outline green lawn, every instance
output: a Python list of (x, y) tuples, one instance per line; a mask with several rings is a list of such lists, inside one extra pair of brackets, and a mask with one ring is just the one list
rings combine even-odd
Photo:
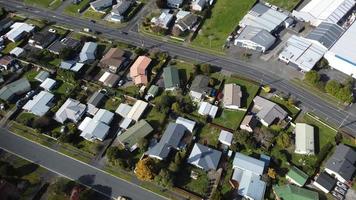
[(62, 3), (62, 1), (60, 0), (24, 0), (24, 3), (30, 5), (34, 6), (38, 6), (51, 9), (54, 10), (59, 7)]
[(206, 143), (207, 144), (213, 147), (217, 147), (219, 142), (218, 139), (219, 135), (221, 130), (208, 124), (202, 128), (202, 129), (198, 131), (199, 141), (199, 143), (204, 144)]
[(104, 13), (98, 12), (97, 12), (91, 8), (88, 8), (83, 14), (82, 16), (85, 18), (90, 19), (97, 20), (101, 20), (105, 15)]
[(115, 112), (115, 111), (118, 107), (122, 101), (120, 98), (116, 97), (112, 98), (111, 98), (106, 101), (104, 108), (110, 111)]
[(291, 11), (292, 11), (297, 4), (301, 1), (303, 0), (267, 0), (265, 1), (271, 4), (279, 7), (286, 10)]
[(26, 23), (31, 24), (36, 26), (40, 29), (43, 29), (46, 25), (46, 24), (43, 20), (35, 19), (29, 19), (25, 21)]
[(66, 82), (62, 82), (62, 84), (53, 92), (60, 95), (69, 95), (74, 88), (75, 87), (71, 84)]
[(168, 65), (176, 67), (178, 69), (180, 78), (185, 84), (187, 80), (188, 81), (193, 72), (193, 67), (195, 66), (191, 63), (186, 62), (181, 60), (172, 60), (170, 64)]
[(157, 109), (154, 107), (152, 107), (148, 114), (146, 118), (147, 122), (157, 131), (162, 131), (164, 127), (165, 121), (167, 116), (166, 114), (161, 112)]
[(288, 101), (286, 101), (277, 97), (273, 97), (271, 98), (270, 99), (270, 100), (276, 103), (281, 106), (284, 110), (288, 112), (289, 116), (290, 116), (294, 119), (295, 119), (300, 111), (301, 110), (299, 110), (294, 106), (289, 104)]
[(11, 42), (7, 43), (5, 47), (2, 51), (2, 53), (7, 54), (16, 47), (21, 45), (25, 40), (21, 40), (16, 42)]
[(29, 70), (31, 71), (28, 71), (23, 75), (31, 82), (35, 81), (35, 77), (37, 76), (39, 72), (34, 70)]
[[(212, 13), (210, 18), (206, 19), (203, 25), (196, 38), (194, 39), (193, 44), (200, 47), (209, 48), (216, 50), (221, 50), (229, 34), (235, 29), (239, 22), (243, 17), (249, 10), (255, 2), (254, 0), (217, 0), (212, 9)], [(210, 43), (209, 36), (211, 40), (211, 48)]]
[(90, 0), (82, 0), (79, 4), (75, 5), (76, 4), (71, 4), (67, 6), (64, 10), (64, 14), (65, 13), (69, 15), (79, 15), (78, 10), (83, 10), (90, 2)]
[[(177, 184), (178, 186), (203, 197), (206, 197), (208, 189), (209, 181), (208, 177), (206, 172), (190, 165), (186, 164), (181, 172), (184, 173), (177, 177)], [(197, 181), (191, 178), (190, 179), (190, 175), (191, 171), (195, 171), (198, 175)]]
[(244, 111), (236, 111), (232, 110), (224, 109), (221, 114), (221, 115), (214, 119), (213, 122), (213, 123), (218, 124), (227, 128), (231, 129), (236, 130), (239, 126), (244, 117), (246, 112)]

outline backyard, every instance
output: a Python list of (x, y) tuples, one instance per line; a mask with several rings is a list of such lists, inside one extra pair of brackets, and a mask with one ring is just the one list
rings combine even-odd
[(276, 103), (280, 106), (286, 111), (287, 111), (289, 116), (290, 116), (294, 119), (296, 118), (300, 111), (300, 110), (295, 107), (295, 106), (288, 103), (289, 102), (278, 97), (273, 96), (275, 97), (270, 98), (270, 100)]
[(265, 1), (271, 4), (279, 7), (286, 10), (291, 11), (295, 8), (296, 4), (297, 6), (301, 0), (267, 0)]
[(207, 124), (199, 130), (197, 134), (198, 134), (199, 138), (199, 143), (208, 145), (209, 146), (214, 147), (214, 148), (218, 147), (218, 142), (219, 144), (218, 138), (220, 133), (220, 129), (217, 128), (211, 125)]
[(230, 129), (236, 130), (239, 126), (244, 117), (246, 112), (237, 110), (237, 111), (232, 110), (224, 109), (218, 117), (213, 120), (213, 123), (217, 124)]

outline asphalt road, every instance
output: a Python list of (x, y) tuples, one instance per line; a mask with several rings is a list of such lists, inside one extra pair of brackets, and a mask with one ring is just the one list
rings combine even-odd
[(39, 145), (16, 135), (0, 127), (0, 148), (25, 158), (58, 174), (80, 182), (81, 183), (90, 187), (106, 195), (106, 196), (115, 198), (121, 195), (129, 197), (135, 200), (161, 200), (166, 199), (148, 191), (147, 191), (131, 183), (124, 181), (99, 170), (91, 166), (78, 161), (63, 155), (52, 150)]
[(254, 66), (241, 60), (202, 52), (177, 44), (164, 42), (148, 37), (143, 36), (136, 32), (131, 31), (127, 34), (122, 33), (122, 31), (118, 29), (113, 29), (97, 23), (92, 23), (88, 20), (72, 17), (58, 12), (40, 9), (41, 8), (26, 8), (23, 4), (16, 1), (8, 1), (0, 0), (0, 4), (7, 9), (14, 10), (61, 24), (64, 24), (78, 30), (85, 28), (89, 28), (95, 31), (99, 31), (104, 36), (110, 39), (118, 40), (139, 46), (143, 44), (145, 48), (159, 48), (160, 50), (169, 52), (171, 56), (176, 56), (195, 61), (199, 63), (209, 63), (224, 69), (255, 80), (264, 84), (268, 84), (272, 87), (284, 92), (285, 93), (290, 93), (302, 102), (302, 108), (306, 111), (310, 111), (316, 114), (335, 126), (340, 126), (350, 134), (356, 135), (356, 113), (349, 112), (348, 110), (341, 110), (330, 104), (324, 101), (320, 97), (316, 96), (308, 91), (297, 87), (293, 84), (279, 75), (269, 72), (267, 66), (265, 70), (261, 69), (261, 66)]

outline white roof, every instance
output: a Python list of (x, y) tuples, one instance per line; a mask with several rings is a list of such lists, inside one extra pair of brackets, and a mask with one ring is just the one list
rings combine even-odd
[(122, 117), (126, 118), (128, 114), (132, 108), (133, 107), (129, 105), (124, 103), (121, 103), (117, 109), (116, 109), (115, 113), (119, 114)]
[(99, 82), (105, 82), (105, 80), (112, 74), (110, 72), (106, 72), (100, 77)]
[(148, 107), (148, 103), (141, 100), (137, 100), (130, 111), (127, 115), (127, 118), (134, 119), (132, 120), (138, 121), (143, 113), (144, 113), (145, 109)]
[(167, 28), (168, 24), (170, 23), (173, 18), (173, 14), (168, 13), (168, 11), (163, 11), (158, 18), (154, 17), (155, 18), (152, 18), (151, 22), (155, 24), (157, 26), (164, 27), (162, 28)]
[(19, 47), (16, 47), (10, 51), (10, 54), (16, 56), (17, 57), (21, 55), (24, 51), (24, 49)]
[(106, 124), (110, 124), (114, 116), (114, 113), (111, 112), (107, 110), (103, 109), (99, 109), (99, 111), (94, 115), (93, 120), (98, 121), (100, 121)]
[(78, 129), (82, 131), (88, 126), (92, 119), (93, 118), (87, 117), (81, 122), (81, 123), (78, 127)]
[(69, 98), (66, 101), (56, 113), (54, 119), (59, 122), (62, 123), (63, 123), (68, 119), (74, 122), (78, 122), (81, 118), (84, 113), (85, 113), (86, 109), (86, 105), (79, 102), (79, 101)]
[(46, 78), (40, 85), (40, 87), (41, 87), (46, 90), (49, 91), (53, 88), (56, 83), (56, 80), (50, 78)]
[(323, 56), (326, 52), (327, 48), (315, 42), (313, 42), (305, 38), (293, 35), (288, 40), (286, 44), (286, 46), (280, 54), (279, 57), (282, 57), (290, 62), (295, 64), (304, 71), (307, 72), (311, 70), (314, 66)]
[(181, 10), (177, 12), (176, 17), (176, 22), (188, 15), (191, 13), (188, 11)]
[(207, 115), (211, 117), (211, 118), (215, 118), (216, 115), (218, 110), (218, 107), (207, 102), (202, 102), (200, 105), (198, 112), (200, 114), (205, 116)]
[(254, 158), (237, 152), (233, 161), (233, 168), (238, 168), (243, 170), (250, 171), (255, 174), (258, 175), (262, 175), (264, 170), (265, 164), (263, 161), (259, 160)]
[(297, 123), (296, 125), (296, 129), (295, 138), (296, 136), (295, 143), (295, 151), (296, 153), (305, 154), (314, 154), (315, 145), (314, 144), (314, 127), (304, 123)]
[(266, 187), (266, 182), (262, 181), (260, 178), (260, 176), (253, 173), (249, 171), (242, 170), (237, 168), (238, 169), (235, 169), (233, 174), (232, 176), (232, 180), (238, 181), (239, 185), (238, 192), (238, 194), (242, 196), (247, 197), (250, 199), (259, 200), (263, 200), (264, 198), (265, 191)]
[(30, 32), (34, 30), (35, 26), (20, 22), (16, 22), (11, 26), (11, 30), (5, 34), (5, 38), (6, 36), (9, 40), (14, 41), (18, 40), (18, 37), (25, 32), (29, 33)]
[(94, 60), (95, 58), (95, 53), (98, 45), (96, 44), (98, 43), (90, 42), (86, 42), (83, 47), (80, 53), (80, 62), (84, 62), (88, 60)]
[(97, 139), (101, 141), (103, 141), (108, 133), (110, 128), (108, 125), (100, 121), (96, 121), (89, 118), (90, 120), (91, 121), (87, 120), (85, 123), (81, 128), (83, 128), (83, 130), (80, 136), (90, 141)]
[(176, 121), (177, 124), (180, 124), (184, 126), (191, 132), (193, 132), (194, 128), (196, 124), (196, 122), (182, 117), (178, 117)]
[(223, 130), (221, 130), (219, 137), (219, 141), (224, 144), (230, 146), (232, 142), (233, 138), (233, 134), (230, 132)]
[(28, 101), (23, 107), (23, 109), (28, 111), (34, 114), (34, 115), (41, 116), (45, 115), (50, 108), (48, 105), (54, 97), (54, 95), (50, 93), (45, 91), (41, 91), (40, 93), (33, 97), (33, 99)]
[(75, 71), (73, 72), (77, 72), (86, 64), (82, 63), (78, 63), (78, 62), (73, 66), (72, 66), (70, 70)]
[(128, 118), (123, 118), (125, 119), (121, 121), (123, 122), (120, 123), (120, 128), (127, 129), (129, 127), (133, 120)]

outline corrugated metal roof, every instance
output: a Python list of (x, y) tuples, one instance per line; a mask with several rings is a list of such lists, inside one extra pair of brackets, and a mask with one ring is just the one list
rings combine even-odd
[(312, 39), (311, 40), (317, 41), (324, 46), (329, 49), (339, 38), (343, 33), (344, 31), (344, 29), (338, 25), (333, 23), (325, 22), (323, 22), (305, 37), (308, 39)]
[(198, 143), (195, 143), (187, 161), (189, 163), (196, 166), (208, 171), (212, 169), (215, 170), (217, 169), (221, 156), (221, 152), (203, 145)]
[(33, 97), (33, 99), (28, 101), (23, 107), (23, 109), (28, 111), (34, 114), (34, 115), (41, 116), (45, 115), (50, 108), (49, 104), (52, 100), (54, 97), (54, 95), (50, 93), (45, 91), (41, 91), (40, 93)]
[(314, 127), (304, 123), (296, 123), (296, 128), (295, 139), (296, 137), (295, 146), (295, 152), (301, 154), (314, 154), (315, 145), (314, 142)]
[(259, 160), (254, 158), (237, 152), (233, 161), (233, 168), (238, 168), (244, 170), (250, 171), (258, 175), (262, 175), (264, 170), (265, 164), (263, 161)]

